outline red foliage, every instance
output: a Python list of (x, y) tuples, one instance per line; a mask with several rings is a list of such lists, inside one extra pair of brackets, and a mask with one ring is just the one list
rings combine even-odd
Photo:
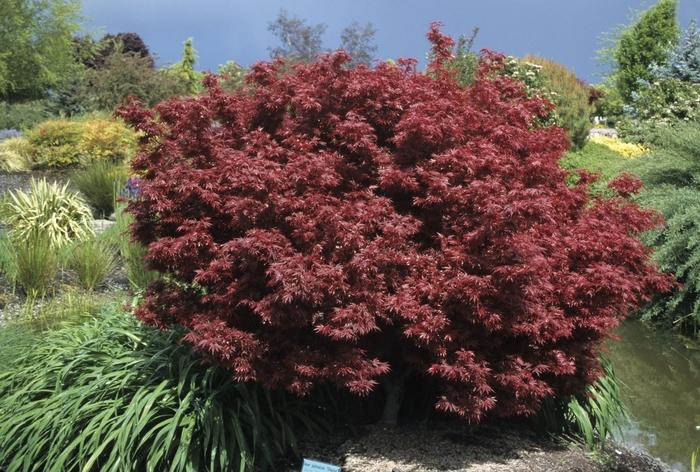
[[(673, 283), (649, 262), (648, 251), (633, 235), (658, 223), (658, 217), (620, 198), (590, 201), (584, 181), (571, 188), (557, 162), (568, 144), (562, 129), (534, 127), (532, 123), (552, 105), (527, 97), (520, 83), (489, 73), (500, 61), (488, 53), (477, 82), (462, 89), (446, 74), (423, 74), (415, 71), (415, 61), (348, 68), (349, 56), (339, 51), (310, 64), (258, 63), (248, 76), (249, 88), (233, 95), (226, 94), (210, 76), (206, 95), (171, 100), (156, 107), (154, 115), (131, 103), (119, 113), (146, 134), (147, 142), (133, 167), (144, 175), (140, 197), (128, 207), (135, 217), (133, 236), (147, 246), (150, 265), (168, 275), (151, 286), (136, 313), (145, 322), (162, 327), (178, 324), (190, 329), (185, 339), (199, 352), (229, 368), (238, 380), (255, 380), (303, 394), (319, 381), (330, 381), (359, 394), (370, 392), (388, 371), (421, 374), (436, 381), (442, 390), (436, 406), (476, 422), (485, 415), (532, 414), (546, 395), (575, 393), (597, 377), (599, 344), (628, 311)], [(444, 38), (434, 45), (443, 56)]]
[(622, 197), (626, 198), (639, 192), (643, 184), (639, 177), (629, 173), (623, 173), (608, 183), (608, 187), (616, 192)]

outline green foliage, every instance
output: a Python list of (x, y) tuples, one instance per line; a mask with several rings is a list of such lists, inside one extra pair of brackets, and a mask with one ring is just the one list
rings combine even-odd
[(319, 431), (322, 420), (309, 406), (280, 392), (268, 392), (254, 385), (233, 382), (230, 372), (201, 363), (180, 340), (181, 333), (144, 328), (128, 313), (108, 312), (90, 321), (45, 333), (44, 338), (12, 359), (0, 375), (0, 462), (10, 471), (26, 470), (25, 464), (45, 472), (127, 470), (154, 470), (185, 471), (276, 470), (275, 460), (296, 447), (295, 431), (300, 427)]
[(55, 296), (38, 298), (34, 296), (28, 298), (24, 304), (17, 318), (10, 320), (14, 326), (20, 326), (33, 333), (39, 333), (65, 326), (78, 324), (96, 316), (105, 309), (107, 305), (116, 306), (118, 302), (113, 294), (105, 295), (92, 292), (86, 293), (70, 288), (65, 288)]
[(116, 51), (105, 58), (104, 67), (97, 69), (88, 69), (85, 73), (85, 79), (80, 91), (92, 110), (111, 110), (129, 96), (135, 96), (150, 106), (154, 105), (167, 98), (188, 93), (188, 84), (183, 81), (180, 75), (171, 73), (167, 70), (153, 69), (150, 57), (143, 57), (134, 53), (125, 53)]
[(0, 329), (0, 345), (3, 349), (0, 349), (0, 375), (7, 370), (13, 361), (33, 346), (37, 342), (36, 333), (31, 330), (27, 327), (17, 323), (5, 323)]
[(654, 258), (661, 270), (671, 273), (684, 285), (668, 296), (656, 298), (642, 313), (643, 320), (662, 324), (696, 336), (700, 335), (700, 188), (680, 188), (669, 185), (652, 188), (644, 192), (640, 198), (640, 203), (660, 210), (667, 220), (664, 229), (651, 232), (645, 236), (644, 241), (655, 249)]
[[(522, 60), (512, 56), (507, 56), (505, 60), (504, 67), (499, 73), (518, 81), (524, 84), (526, 92), (528, 96), (539, 96), (548, 100), (554, 103), (554, 94), (545, 87), (544, 79), (541, 73), (542, 66)], [(537, 119), (538, 126), (550, 126), (559, 124), (559, 117), (556, 109), (550, 112), (546, 117), (541, 117)]]
[(602, 92), (602, 96), (595, 104), (594, 116), (603, 117), (607, 126), (614, 127), (617, 121), (622, 117), (624, 110), (624, 101), (617, 88), (613, 85), (604, 83), (596, 86), (596, 88)]
[(0, 229), (0, 274), (11, 284), (13, 289), (17, 279), (15, 258), (16, 256), (15, 252), (12, 246), (12, 241), (9, 237), (6, 231)]
[(20, 137), (16, 138), (10, 138), (0, 141), (0, 171), (7, 172), (17, 172), (26, 171), (31, 168), (31, 146), (25, 138)]
[(36, 124), (49, 118), (51, 114), (46, 100), (36, 100), (14, 103), (4, 102), (0, 102), (0, 129), (17, 129), (24, 130), (30, 128)]
[(700, 30), (698, 30), (696, 21), (692, 20), (679, 43), (670, 53), (667, 62), (654, 68), (653, 73), (656, 78), (662, 79), (675, 78), (684, 81), (696, 83), (700, 84)]
[(595, 383), (588, 387), (583, 398), (573, 398), (567, 406), (569, 421), (574, 424), (577, 435), (590, 450), (604, 450), (607, 440), (615, 430), (619, 430), (622, 421), (627, 418), (627, 411), (623, 402), (619, 383), (616, 378), (612, 365), (608, 360), (602, 359), (604, 374)]
[(656, 81), (643, 86), (632, 94), (630, 105), (625, 107), (625, 116), (617, 125), (621, 137), (628, 141), (650, 144), (657, 144), (661, 136), (666, 128), (676, 126), (684, 122), (693, 121), (700, 122), (700, 85), (673, 78)]
[(455, 49), (454, 58), (450, 60), (446, 66), (452, 71), (457, 82), (462, 86), (466, 86), (472, 84), (475, 78), (479, 60), (478, 55), (472, 50), (474, 42), (479, 31), (479, 27), (475, 27), (470, 36), (460, 35)]
[(42, 97), (49, 88), (58, 84), (73, 73), (76, 68), (73, 54), (72, 37), (79, 28), (80, 1), (76, 0), (6, 0), (0, 3), (0, 98), (22, 99)]
[(610, 195), (610, 191), (607, 187), (607, 183), (626, 169), (629, 165), (629, 161), (605, 145), (589, 142), (580, 150), (567, 152), (560, 162), (561, 166), (573, 172), (579, 169), (583, 169), (594, 172), (600, 173), (600, 178), (590, 187), (595, 194)]
[(111, 241), (118, 246), (120, 254), (124, 262), (129, 282), (132, 289), (139, 291), (143, 290), (152, 282), (158, 279), (159, 275), (157, 271), (149, 270), (146, 261), (146, 255), (147, 251), (145, 247), (139, 243), (131, 240), (130, 233), (130, 226), (133, 221), (132, 216), (124, 211), (126, 206), (122, 203), (117, 205), (115, 210), (116, 220), (116, 224), (110, 229), (111, 237)]
[(217, 72), (219, 75), (219, 82), (223, 89), (230, 93), (231, 93), (241, 88), (245, 85), (245, 77), (246, 69), (238, 64), (234, 61), (228, 61), (224, 64), (219, 66)]
[(62, 167), (79, 165), (81, 159), (81, 154), (79, 146), (79, 142), (82, 135), (82, 128), (79, 122), (61, 119), (45, 121), (32, 129), (25, 135), (32, 147), (32, 157), (38, 167)]
[(96, 289), (115, 268), (117, 262), (116, 253), (112, 245), (100, 238), (94, 237), (83, 241), (81, 241), (69, 246), (64, 255), (65, 265), (76, 273), (79, 285), (85, 290), (92, 291)]
[(7, 278), (13, 286), (19, 286), (28, 297), (43, 296), (48, 292), (58, 272), (59, 266), (56, 250), (43, 234), (32, 233), (28, 237), (20, 239), (11, 237), (3, 238), (0, 250), (6, 254), (2, 259), (3, 270)]
[(541, 432), (545, 432), (557, 436), (571, 436), (578, 441), (582, 442), (591, 450), (603, 450), (607, 441), (614, 431), (619, 429), (622, 422), (628, 418), (628, 413), (622, 397), (621, 384), (616, 375), (611, 362), (603, 357), (601, 363), (603, 370), (603, 375), (578, 396), (557, 398), (553, 397), (546, 400), (537, 415), (533, 418), (536, 428)]
[(659, 0), (656, 4), (643, 13), (637, 22), (622, 32), (614, 56), (616, 67), (614, 74), (616, 85), (621, 95), (626, 102), (631, 100), (633, 91), (638, 90), (640, 81), (651, 81), (652, 77), (650, 70), (651, 65), (665, 63), (668, 49), (677, 43), (679, 31), (676, 18), (677, 0)]
[(3, 223), (9, 225), (11, 238), (23, 243), (36, 238), (46, 241), (52, 247), (60, 248), (72, 241), (85, 239), (94, 233), (91, 225), (92, 215), (89, 208), (78, 194), (68, 189), (67, 183), (62, 186), (54, 182), (50, 183), (44, 179), (38, 180), (32, 179), (29, 191), (25, 191), (20, 189), (8, 192), (8, 197), (0, 207), (0, 215), (3, 219)]
[(592, 108), (589, 102), (589, 88), (563, 65), (551, 60), (535, 56), (530, 55), (523, 57), (522, 61), (540, 66), (539, 75), (541, 79), (541, 87), (548, 92), (550, 98), (557, 107), (557, 124), (565, 129), (574, 149), (581, 149), (584, 145), (591, 127), (590, 118)]
[(641, 204), (662, 211), (666, 221), (665, 227), (645, 234), (645, 241), (655, 249), (653, 257), (661, 269), (674, 274), (682, 284), (676, 291), (662, 297), (656, 297), (642, 312), (642, 319), (674, 327), (681, 332), (698, 335), (700, 320), (700, 124), (687, 124), (674, 129), (669, 127), (661, 136), (659, 146), (650, 154), (630, 163), (629, 170), (639, 175), (646, 186), (638, 198)]
[(181, 60), (176, 66), (183, 77), (187, 93), (192, 94), (197, 93), (201, 88), (201, 84), (202, 74), (196, 71), (194, 67), (197, 61), (197, 53), (193, 46), (193, 39), (188, 37), (183, 46), (183, 51)]
[(124, 165), (118, 164), (105, 160), (101, 160), (94, 163), (82, 170), (77, 172), (71, 177), (71, 181), (76, 188), (83, 194), (98, 216), (107, 217), (113, 213), (116, 196), (116, 189), (122, 189), (128, 177), (128, 171)]
[(123, 122), (111, 119), (96, 117), (88, 117), (80, 120), (59, 119), (46, 121), (33, 128), (26, 134), (26, 138), (30, 145), (28, 149), (33, 166), (37, 168), (50, 168), (75, 167), (105, 160), (122, 162), (132, 157), (136, 153), (137, 134), (125, 126)]

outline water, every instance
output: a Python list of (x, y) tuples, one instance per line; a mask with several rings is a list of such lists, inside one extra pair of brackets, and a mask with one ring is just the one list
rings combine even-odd
[(611, 359), (617, 376), (625, 385), (623, 389), (624, 398), (632, 417), (631, 421), (623, 427), (622, 442), (630, 447), (643, 450), (671, 465), (675, 470), (684, 471), (689, 470), (691, 453), (700, 446), (700, 350), (688, 349), (676, 336), (657, 330), (653, 330), (638, 322), (630, 321), (623, 324), (616, 333), (621, 339), (617, 342), (610, 343), (610, 351), (608, 355)]

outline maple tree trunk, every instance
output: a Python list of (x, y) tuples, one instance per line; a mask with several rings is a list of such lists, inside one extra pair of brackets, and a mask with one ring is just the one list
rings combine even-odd
[(405, 375), (389, 375), (384, 380), (383, 385), (386, 395), (384, 407), (381, 422), (384, 424), (391, 426), (396, 426), (397, 424), (400, 407), (404, 397), (405, 387)]

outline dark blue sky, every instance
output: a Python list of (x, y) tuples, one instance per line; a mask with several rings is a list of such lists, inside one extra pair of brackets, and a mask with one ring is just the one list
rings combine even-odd
[[(654, 4), (652, 0), (343, 0), (254, 0), (83, 0), (87, 31), (115, 33), (130, 31), (139, 33), (164, 65), (179, 60), (183, 40), (191, 36), (199, 55), (198, 68), (211, 70), (231, 58), (244, 66), (269, 57), (268, 48), (277, 44), (266, 28), (282, 8), (313, 23), (324, 23), (328, 25), (325, 37), (325, 47), (337, 47), (342, 29), (354, 20), (364, 23), (371, 20), (377, 30), (378, 58), (414, 57), (424, 59), (428, 46), (425, 37), (429, 22), (436, 20), (444, 22), (444, 31), (454, 36), (470, 32), (475, 25), (481, 29), (475, 45), (476, 49), (488, 48), (519, 56), (528, 53), (549, 57), (568, 65), (582, 78), (592, 82), (598, 82), (602, 69), (596, 60), (596, 51), (600, 46), (600, 34), (628, 21), (633, 12)], [(700, 18), (700, 0), (679, 0), (679, 21), (684, 28), (692, 18)]]

